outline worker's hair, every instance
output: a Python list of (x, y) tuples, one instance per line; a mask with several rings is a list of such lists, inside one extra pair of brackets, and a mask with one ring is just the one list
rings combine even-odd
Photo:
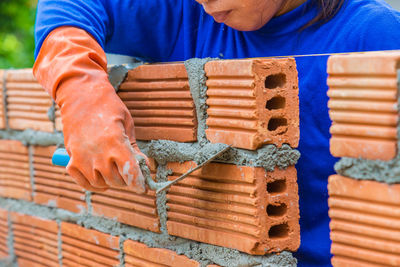
[(336, 15), (346, 0), (312, 0), (311, 3), (317, 6), (319, 10), (318, 15), (315, 17), (305, 25), (304, 25), (302, 29), (304, 29), (315, 24), (322, 24), (328, 21)]

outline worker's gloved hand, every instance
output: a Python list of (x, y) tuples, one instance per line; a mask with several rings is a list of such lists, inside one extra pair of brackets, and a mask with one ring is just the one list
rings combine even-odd
[(51, 95), (61, 109), (65, 146), (71, 158), (66, 171), (85, 189), (93, 191), (103, 191), (111, 186), (116, 187), (127, 186), (139, 193), (146, 192), (145, 180), (135, 157), (140, 154), (148, 161), (145, 155), (141, 153), (136, 144), (133, 121), (128, 110), (118, 96), (108, 80), (106, 57), (103, 50), (93, 37), (83, 30), (72, 27), (62, 27), (54, 30), (47, 37), (42, 46), (34, 67), (34, 73), (38, 80)]

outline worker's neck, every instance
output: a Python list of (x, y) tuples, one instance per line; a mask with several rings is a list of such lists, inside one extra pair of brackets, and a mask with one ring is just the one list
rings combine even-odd
[(308, 0), (288, 0), (284, 1), (281, 8), (277, 13), (275, 16), (279, 16), (291, 11), (298, 7), (307, 1)]

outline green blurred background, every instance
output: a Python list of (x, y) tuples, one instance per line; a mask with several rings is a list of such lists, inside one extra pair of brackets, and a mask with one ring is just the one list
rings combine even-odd
[[(11, 68), (29, 68), (33, 66), (34, 60), (33, 56), (34, 46), (34, 25), (37, 0), (0, 0), (0, 69)], [(392, 6), (400, 10), (400, 0), (387, 0)]]

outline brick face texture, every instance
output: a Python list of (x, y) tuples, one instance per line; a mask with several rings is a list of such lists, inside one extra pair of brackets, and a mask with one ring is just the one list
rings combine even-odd
[(214, 61), (207, 63), (205, 67), (208, 88), (207, 93), (208, 116), (206, 133), (209, 140), (214, 143), (222, 143), (231, 144), (235, 147), (255, 150), (265, 144), (275, 144), (280, 146), (284, 143), (297, 148), (299, 139), (299, 116), (298, 83), (295, 59), (256, 59), (254, 60), (236, 60)]
[(197, 122), (194, 104), (191, 96), (186, 69), (183, 64), (154, 64), (152, 65), (143, 65), (128, 72), (127, 78), (121, 85), (119, 89), (118, 94), (131, 112), (135, 123), (136, 137), (139, 140), (163, 139), (184, 142), (197, 141)]
[(91, 266), (95, 267), (99, 266), (118, 266), (119, 262), (119, 238), (93, 230), (86, 229), (77, 225), (63, 222), (61, 225), (62, 239), (62, 246), (63, 266), (67, 267), (84, 266)]
[(78, 213), (83, 211), (86, 209), (85, 194), (83, 189), (73, 181), (75, 180), (66, 173), (65, 167), (55, 166), (51, 163), (51, 158), (56, 148), (55, 146), (43, 147), (35, 146), (33, 149), (33, 156), (34, 178), (35, 187), (34, 202), (44, 205), (48, 205), (64, 209)]
[(331, 250), (334, 255), (332, 259), (332, 263), (334, 267), (347, 266), (400, 266), (400, 185), (390, 185), (373, 181), (361, 181), (337, 175), (334, 175), (329, 178), (329, 183), (328, 187), (330, 196), (329, 201), (331, 224), (330, 222), (332, 245)]
[[(172, 187), (167, 195), (168, 217), (167, 226), (169, 234), (212, 244), (236, 249), (251, 254), (264, 254), (272, 252), (279, 252), (285, 250), (296, 250), (300, 242), (299, 238), (297, 180), (296, 170), (293, 166), (284, 171), (278, 169), (273, 172), (266, 173), (264, 169), (226, 164), (211, 163)], [(170, 178), (171, 180), (184, 173), (196, 164), (192, 162), (187, 162), (183, 164), (171, 163), (167, 165), (174, 173)]]
[(0, 260), (7, 257), (9, 252), (8, 249), (8, 243), (7, 241), (9, 232), (8, 225), (8, 213), (6, 210), (0, 209)]
[(338, 157), (347, 157), (388, 160), (393, 159), (397, 153), (398, 91), (398, 84), (397, 71), (400, 67), (400, 53), (381, 53), (373, 53), (330, 57), (328, 64), (328, 84), (330, 88), (328, 92), (330, 99), (328, 105), (330, 109), (330, 116), (333, 122), (330, 131), (332, 135), (331, 144), (331, 153)]
[(31, 200), (31, 190), (29, 162), (28, 148), (22, 145), (19, 141), (5, 140), (0, 140), (0, 195), (1, 197)]
[(124, 241), (125, 263), (126, 267), (144, 266), (161, 267), (173, 267), (177, 266), (182, 267), (200, 267), (199, 263), (186, 257), (186, 256), (179, 255), (173, 251), (167, 249), (157, 248), (150, 248), (143, 244), (130, 240)]
[(5, 110), (3, 90), (4, 84), (4, 70), (0, 70), (0, 129), (4, 129), (6, 127), (5, 118)]
[(42, 131), (53, 132), (54, 128), (53, 123), (49, 119), (47, 113), (52, 104), (52, 100), (45, 90), (38, 84), (32, 73), (32, 69), (26, 69), (22, 70), (8, 70), (6, 75), (7, 103), (8, 110), (7, 114), (10, 128), (14, 129), (23, 130), (29, 128)]
[[(94, 215), (117, 219), (119, 222), (155, 232), (159, 232), (160, 230), (159, 220), (157, 212), (155, 192), (150, 190), (145, 194), (137, 194), (131, 190), (118, 188), (113, 188), (101, 193), (93, 193), (91, 198), (93, 213)], [(151, 160), (151, 172), (154, 178), (156, 169), (154, 160)]]
[(19, 266), (59, 266), (58, 257), (58, 227), (56, 222), (45, 220), (30, 216), (24, 215), (17, 213), (11, 213), (12, 227), (14, 238), (14, 249), (17, 256)]

